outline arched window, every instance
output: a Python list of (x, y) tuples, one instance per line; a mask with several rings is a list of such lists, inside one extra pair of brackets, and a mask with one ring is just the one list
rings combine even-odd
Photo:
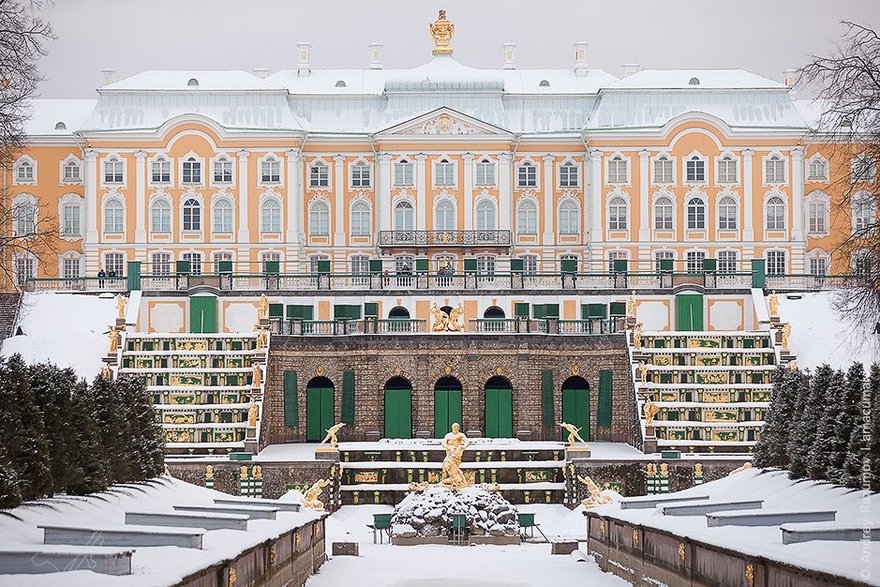
[(827, 180), (827, 163), (824, 159), (818, 158), (814, 158), (809, 163), (807, 181), (823, 181)]
[(560, 175), (560, 179), (559, 183), (561, 188), (571, 188), (578, 187), (579, 181), (578, 166), (569, 161), (561, 165), (559, 171)]
[(781, 198), (773, 196), (767, 200), (766, 209), (766, 230), (785, 230), (785, 203)]
[(171, 164), (169, 160), (163, 156), (160, 156), (151, 162), (151, 183), (158, 184), (165, 184), (170, 183), (171, 171)]
[(688, 229), (705, 229), (706, 223), (706, 215), (705, 204), (701, 198), (697, 197), (692, 197), (687, 203), (687, 225)]
[(214, 161), (213, 170), (213, 182), (219, 184), (224, 184), (231, 183), (233, 178), (233, 164), (231, 160), (224, 155), (222, 155)]
[(517, 230), (518, 234), (533, 235), (537, 234), (537, 206), (533, 200), (525, 199), (520, 202), (517, 209)]
[(359, 161), (352, 166), (351, 171), (351, 185), (355, 188), (367, 188), (371, 186), (371, 177), (370, 168), (368, 164), (362, 161)]
[(261, 232), (266, 233), (281, 233), (281, 205), (277, 199), (273, 198), (267, 198), (262, 202), (261, 209)]
[(201, 183), (201, 162), (194, 157), (190, 156), (183, 162), (182, 173), (182, 182), (185, 184), (197, 184)]
[(280, 183), (280, 176), (281, 164), (279, 160), (273, 156), (270, 155), (261, 161), (261, 183), (269, 183), (273, 184)]
[(61, 259), (61, 274), (63, 278), (70, 279), (82, 277), (82, 256), (76, 252), (70, 252), (64, 254)]
[(668, 197), (664, 196), (659, 198), (655, 201), (654, 214), (654, 220), (655, 230), (672, 230), (674, 227), (674, 206), (672, 200)]
[(689, 183), (705, 183), (705, 162), (701, 157), (694, 155), (686, 161), (686, 181)]
[(105, 233), (124, 233), (124, 207), (121, 201), (117, 198), (113, 198), (106, 201), (103, 211), (103, 225)]
[(667, 155), (660, 155), (654, 162), (654, 183), (659, 184), (665, 184), (672, 183), (673, 179), (673, 162)]
[(487, 159), (483, 159), (476, 164), (476, 186), (491, 186), (495, 185), (495, 164)]
[(309, 187), (316, 188), (325, 187), (329, 187), (329, 177), (328, 168), (326, 164), (320, 161), (317, 161), (310, 166), (309, 177)]
[(871, 194), (865, 192), (861, 192), (852, 198), (852, 227), (854, 231), (864, 231), (873, 227), (876, 223), (874, 207)]
[(628, 161), (619, 155), (616, 155), (608, 161), (608, 183), (627, 183), (628, 179)]
[(476, 210), (476, 230), (496, 230), (496, 209), (494, 203), (490, 200), (484, 198), (477, 203)]
[(561, 202), (559, 209), (559, 234), (565, 234), (570, 235), (579, 233), (579, 208), (576, 202), (570, 199), (566, 199)]
[(455, 230), (455, 210), (453, 204), (448, 200), (442, 199), (436, 204), (435, 211), (434, 230), (449, 231)]
[(22, 160), (17, 164), (15, 172), (15, 178), (17, 182), (34, 182), (35, 180), (34, 164), (27, 160)]
[(183, 203), (183, 221), (182, 226), (184, 231), (197, 231), (201, 230), (201, 205), (197, 199), (189, 198)]
[(609, 203), (609, 230), (626, 230), (628, 225), (627, 220), (627, 208), (628, 208), (626, 200), (620, 197), (614, 197)]
[(719, 217), (718, 215), (719, 230), (736, 230), (737, 228), (738, 207), (735, 199), (728, 196), (722, 198), (719, 203)]
[(171, 232), (171, 205), (169, 201), (163, 198), (160, 198), (153, 201), (151, 207), (151, 231), (158, 233), (167, 233)]
[(229, 233), (233, 232), (233, 204), (229, 199), (223, 198), (216, 201), (213, 207), (212, 214), (212, 231), (216, 233)]
[(521, 188), (536, 187), (537, 185), (537, 167), (530, 162), (526, 161), (518, 167), (517, 174), (517, 186)]
[(723, 184), (732, 184), (738, 182), (738, 177), (737, 160), (729, 155), (724, 155), (718, 162), (718, 183)]
[(401, 200), (394, 206), (394, 231), (410, 231), (414, 230), (414, 210), (412, 205), (409, 201)]
[(311, 236), (329, 236), (329, 209), (326, 203), (321, 201), (316, 201), (311, 207), (309, 213), (309, 232)]
[(63, 181), (68, 182), (78, 182), (82, 180), (80, 163), (72, 160), (65, 163), (63, 167)]
[(14, 202), (13, 209), (13, 214), (15, 222), (15, 236), (29, 236), (35, 234), (37, 208), (36, 201), (30, 196), (15, 198), (20, 201)]
[(74, 195), (68, 195), (63, 198), (61, 207), (62, 235), (66, 237), (78, 237), (82, 235), (82, 198)]
[(351, 234), (355, 236), (366, 236), (371, 234), (371, 224), (370, 207), (365, 201), (357, 201), (352, 205), (351, 212)]

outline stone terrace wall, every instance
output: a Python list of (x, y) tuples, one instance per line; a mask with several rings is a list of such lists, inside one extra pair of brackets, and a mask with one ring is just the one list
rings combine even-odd
[[(511, 382), (513, 393), (513, 430), (530, 430), (532, 439), (559, 440), (559, 428), (543, 428), (541, 404), (541, 374), (544, 369), (553, 371), (555, 417), (562, 419), (562, 383), (574, 373), (586, 379), (590, 388), (590, 424), (592, 439), (632, 443), (635, 431), (634, 392), (627, 348), (623, 334), (586, 336), (397, 334), (381, 336), (320, 337), (274, 335), (271, 341), (261, 437), (261, 445), (305, 440), (306, 388), (312, 377), (323, 375), (333, 382), (335, 390), (335, 421), (341, 420), (343, 371), (354, 371), (356, 392), (354, 425), (344, 428), (339, 440), (364, 440), (368, 432), (383, 432), (383, 391), (386, 381), (398, 375), (409, 380), (413, 387), (412, 410), (414, 435), (420, 431), (433, 437), (433, 395), (435, 383), (446, 375), (455, 377), (462, 383), (464, 428), (484, 430), (484, 385), (492, 376), (501, 375)], [(599, 428), (596, 424), (600, 370), (613, 371), (612, 426)], [(284, 420), (283, 373), (290, 370), (297, 372), (299, 427), (285, 427)]]

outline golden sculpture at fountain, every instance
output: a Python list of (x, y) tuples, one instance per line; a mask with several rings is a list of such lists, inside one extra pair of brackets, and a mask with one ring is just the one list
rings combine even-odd
[(456, 490), (471, 485), (470, 481), (460, 468), (464, 451), (470, 443), (466, 435), (460, 431), (460, 425), (457, 423), (453, 423), (451, 432), (447, 433), (441, 441), (441, 445), (447, 453), (443, 461), (440, 481), (438, 485), (449, 489)]

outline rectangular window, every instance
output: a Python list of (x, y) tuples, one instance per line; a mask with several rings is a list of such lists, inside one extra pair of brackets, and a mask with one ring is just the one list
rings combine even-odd
[(654, 183), (661, 184), (668, 184), (673, 182), (673, 161), (666, 157), (661, 157), (654, 161)]
[(523, 274), (533, 274), (537, 273), (538, 269), (538, 257), (535, 255), (523, 255), (519, 258), (521, 258), (523, 262)]
[(367, 188), (371, 186), (371, 178), (370, 167), (363, 163), (355, 164), (351, 169), (351, 186), (357, 188)]
[(826, 213), (825, 204), (821, 202), (814, 202), (808, 204), (808, 231), (811, 233), (826, 233)]
[(627, 161), (621, 157), (617, 156), (608, 161), (608, 183), (618, 184), (619, 183), (627, 183), (628, 179), (628, 170)]
[(224, 157), (215, 161), (213, 165), (213, 183), (231, 183), (232, 179), (233, 165), (232, 161)]
[(495, 164), (487, 160), (477, 162), (476, 169), (476, 186), (495, 186)]
[(197, 252), (188, 252), (183, 254), (182, 259), (190, 263), (190, 273), (194, 275), (202, 274), (202, 254)]
[(81, 236), (81, 208), (79, 204), (68, 203), (64, 205), (62, 209), (63, 221), (63, 236)]
[(414, 176), (414, 168), (412, 163), (407, 161), (401, 161), (394, 164), (394, 186), (411, 186), (414, 182), (413, 178)]
[(164, 159), (159, 159), (152, 162), (151, 169), (151, 183), (158, 184), (170, 183), (170, 177), (171, 161)]
[(314, 188), (327, 187), (329, 186), (329, 173), (327, 165), (322, 163), (316, 163), (310, 167), (309, 176), (309, 186)]
[(785, 179), (785, 161), (778, 156), (774, 155), (765, 161), (765, 183), (777, 184), (778, 183), (784, 183)]
[(809, 260), (809, 265), (810, 275), (823, 276), (827, 275), (827, 259), (824, 257), (811, 257)]
[(702, 272), (703, 268), (703, 261), (706, 257), (706, 253), (702, 251), (689, 251), (686, 255), (686, 268), (687, 272), (693, 274)]
[(108, 276), (112, 277), (124, 275), (125, 257), (124, 253), (105, 253), (104, 258), (104, 268)]
[(196, 184), (201, 183), (201, 163), (194, 158), (192, 156), (183, 162), (182, 177), (182, 182), (185, 184)]
[(34, 182), (34, 166), (29, 162), (25, 161), (20, 163), (16, 169), (16, 181), (21, 182)]
[(767, 254), (767, 275), (784, 275), (786, 272), (786, 253), (783, 251), (769, 251)]
[(151, 256), (151, 274), (159, 276), (171, 275), (171, 257), (170, 253), (163, 253), (153, 253)]
[(521, 188), (537, 187), (537, 167), (529, 163), (525, 163), (518, 167), (517, 176), (517, 186)]
[(608, 263), (609, 271), (612, 272), (614, 271), (614, 267), (615, 261), (627, 260), (628, 256), (627, 251), (612, 251), (608, 253)]
[(280, 176), (281, 162), (274, 158), (270, 158), (261, 162), (261, 183), (280, 183)]
[(113, 157), (104, 162), (104, 182), (110, 184), (120, 184), (124, 182), (123, 162)]
[(718, 271), (721, 273), (736, 273), (738, 266), (738, 259), (736, 251), (718, 251)]
[(705, 183), (705, 161), (696, 157), (694, 157), (686, 161), (686, 181), (689, 183)]
[(571, 163), (565, 163), (560, 168), (560, 187), (565, 188), (571, 188), (578, 187), (579, 183), (579, 178), (578, 167)]
[(809, 162), (807, 181), (825, 181), (827, 178), (827, 165), (825, 161), (820, 159), (815, 159)]
[(63, 172), (63, 181), (68, 182), (76, 182), (81, 180), (81, 176), (80, 165), (76, 162), (72, 161), (64, 165)]
[(215, 273), (219, 273), (221, 269), (220, 263), (226, 261), (230, 262), (234, 259), (231, 252), (222, 251), (213, 253), (213, 265)]
[(718, 183), (723, 184), (732, 184), (738, 182), (738, 176), (737, 161), (730, 157), (726, 156), (718, 161)]
[(81, 268), (82, 268), (81, 258), (78, 256), (63, 257), (63, 265), (62, 267), (63, 277), (67, 279), (77, 278), (82, 276)]
[(662, 269), (662, 261), (670, 260), (674, 260), (674, 251), (656, 251), (655, 254), (655, 271), (659, 273)]
[(28, 280), (34, 278), (36, 275), (36, 259), (30, 255), (26, 254), (22, 254), (15, 257), (15, 282), (17, 286), (22, 287), (26, 284)]
[(453, 163), (445, 159), (435, 163), (434, 167), (435, 173), (435, 185), (440, 186), (451, 186), (455, 184), (454, 169), (454, 163)]

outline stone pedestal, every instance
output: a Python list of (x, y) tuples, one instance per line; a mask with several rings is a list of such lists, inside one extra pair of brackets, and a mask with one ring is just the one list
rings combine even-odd
[(259, 446), (256, 439), (246, 439), (244, 443), (244, 451), (253, 454), (257, 454), (259, 451)]
[(338, 449), (330, 445), (319, 445), (315, 450), (315, 456), (316, 460), (339, 461), (339, 453)]
[(653, 425), (649, 426), (646, 426), (646, 430), (643, 449), (644, 453), (648, 454), (657, 452), (657, 438), (656, 438)]
[(267, 317), (265, 318), (259, 318), (258, 323), (260, 329), (263, 329), (268, 330), (270, 326), (269, 318)]
[(566, 447), (566, 460), (569, 461), (575, 459), (583, 459), (591, 457), (591, 452), (590, 448), (586, 445), (575, 445)]
[(118, 318), (117, 316), (115, 323), (118, 330), (122, 330), (126, 327), (126, 322), (125, 318)]

